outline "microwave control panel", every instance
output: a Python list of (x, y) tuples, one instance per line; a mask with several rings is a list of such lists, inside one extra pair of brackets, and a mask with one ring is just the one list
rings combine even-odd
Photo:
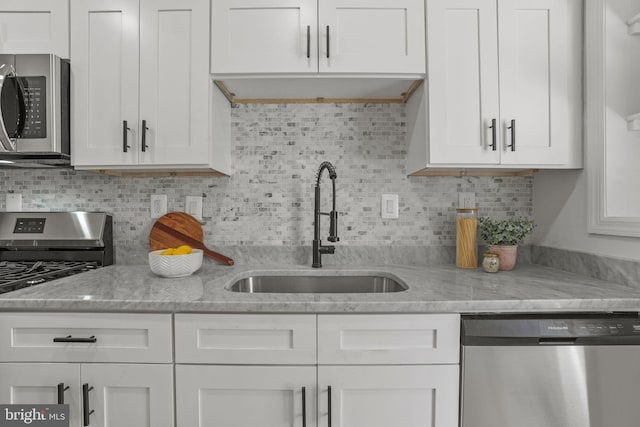
[(47, 114), (46, 107), (46, 78), (43, 76), (24, 76), (20, 78), (23, 91), (24, 100), (26, 109), (26, 116), (23, 130), (21, 134), (22, 138), (28, 139), (47, 138), (46, 119)]

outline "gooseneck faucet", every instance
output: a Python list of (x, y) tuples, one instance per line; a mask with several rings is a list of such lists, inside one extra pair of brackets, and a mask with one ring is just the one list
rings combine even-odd
[[(328, 215), (330, 218), (330, 227), (328, 239), (331, 243), (339, 241), (337, 234), (337, 222), (338, 214), (336, 210), (336, 199), (335, 182), (337, 175), (334, 166), (329, 162), (324, 161), (320, 166), (317, 173), (317, 179), (315, 187), (314, 222), (314, 237), (312, 246), (313, 254), (313, 260), (312, 267), (317, 268), (322, 267), (321, 254), (333, 254), (335, 251), (335, 246), (327, 245), (322, 245), (320, 238), (320, 221), (321, 215)], [(329, 177), (332, 182), (332, 210), (328, 213), (320, 212), (320, 181), (322, 174), (325, 169), (329, 172)]]

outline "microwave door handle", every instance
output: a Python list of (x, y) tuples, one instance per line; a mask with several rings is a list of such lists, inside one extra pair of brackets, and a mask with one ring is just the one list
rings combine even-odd
[[(3, 117), (2, 106), (0, 102), (0, 144), (5, 151), (12, 152), (16, 152), (16, 146), (15, 142), (9, 136), (4, 123)], [(1, 94), (8, 76), (9, 77), (11, 76), (16, 77), (15, 70), (12, 65), (8, 64), (2, 64), (0, 67), (0, 94)]]

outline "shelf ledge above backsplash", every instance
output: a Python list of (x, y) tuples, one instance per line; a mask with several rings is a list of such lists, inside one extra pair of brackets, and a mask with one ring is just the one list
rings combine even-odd
[(328, 103), (332, 104), (351, 103), (396, 103), (401, 104), (407, 101), (424, 80), (422, 76), (392, 77), (369, 77), (365, 78), (349, 77), (319, 77), (315, 76), (303, 77), (298, 76), (283, 78), (284, 77), (222, 76), (214, 76), (214, 83), (231, 104), (305, 104)]
[(408, 175), (411, 176), (446, 176), (455, 177), (476, 176), (503, 177), (528, 176), (533, 175), (539, 171), (539, 169), (488, 169), (478, 168), (456, 169), (435, 168), (433, 169), (426, 168)]

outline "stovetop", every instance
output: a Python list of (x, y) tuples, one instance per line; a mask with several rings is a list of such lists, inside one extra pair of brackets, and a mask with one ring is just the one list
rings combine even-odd
[(31, 286), (37, 285), (49, 281), (95, 269), (99, 266), (97, 262), (77, 261), (38, 261), (28, 262), (0, 261), (0, 294)]

